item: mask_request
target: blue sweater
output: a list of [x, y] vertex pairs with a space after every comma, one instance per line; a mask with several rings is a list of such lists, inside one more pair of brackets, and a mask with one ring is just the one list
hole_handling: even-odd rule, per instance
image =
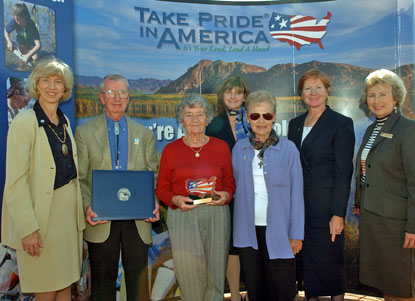
[[[279, 144], [271, 146], [265, 151], [263, 161], [263, 169], [268, 196], [266, 241], [270, 259], [285, 259], [294, 257], [290, 244], [288, 239], [304, 240], [304, 209], [302, 169], [298, 150], [292, 141], [280, 137]], [[234, 197], [234, 247], [250, 247], [258, 249], [255, 227], [255, 202], [252, 163], [255, 152], [248, 139], [242, 139], [235, 144], [232, 154], [232, 161], [234, 176], [236, 183], [236, 191]]]

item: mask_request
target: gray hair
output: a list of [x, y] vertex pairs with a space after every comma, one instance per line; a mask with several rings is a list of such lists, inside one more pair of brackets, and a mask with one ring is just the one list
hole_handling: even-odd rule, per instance
[[213, 110], [211, 106], [207, 100], [201, 95], [199, 94], [191, 94], [184, 97], [184, 98], [181, 102], [176, 108], [176, 117], [179, 122], [182, 123], [183, 119], [183, 112], [185, 107], [193, 108], [195, 107], [199, 107], [204, 108], [204, 112], [208, 120], [209, 124], [213, 118]]
[[271, 107], [271, 113], [274, 114], [276, 113], [276, 102], [275, 98], [269, 91], [263, 90], [258, 90], [260, 91], [253, 92], [249, 94], [245, 101], [245, 107], [249, 115], [250, 109], [251, 107], [259, 103], [264, 103], [262, 102], [268, 103]]
[[360, 98], [359, 107], [368, 113], [369, 111], [367, 104], [367, 90], [377, 84], [386, 84], [392, 86], [392, 93], [393, 97], [396, 102], [396, 107], [399, 108], [405, 99], [407, 91], [401, 78], [395, 73], [386, 69], [380, 69], [370, 73], [366, 78], [364, 83], [364, 87]]
[[101, 91], [104, 90], [104, 81], [108, 79], [108, 80], [117, 81], [124, 81], [126, 83], [127, 89], [129, 89], [129, 85], [128, 81], [123, 75], [119, 74], [108, 74], [110, 75], [106, 75], [100, 84], [100, 86], [99, 86]]

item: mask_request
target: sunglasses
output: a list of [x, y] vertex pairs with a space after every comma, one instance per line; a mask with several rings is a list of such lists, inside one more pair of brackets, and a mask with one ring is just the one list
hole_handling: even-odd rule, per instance
[[256, 121], [254, 120], [258, 120], [261, 116], [266, 120], [269, 121], [273, 119], [275, 117], [270, 113], [262, 113], [264, 114], [258, 113], [251, 113], [249, 116], [250, 119]]

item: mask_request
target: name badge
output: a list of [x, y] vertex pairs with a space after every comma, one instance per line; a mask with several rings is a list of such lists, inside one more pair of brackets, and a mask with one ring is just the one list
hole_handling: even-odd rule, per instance
[[388, 139], [392, 139], [393, 135], [394, 134], [389, 133], [381, 132], [380, 136]]

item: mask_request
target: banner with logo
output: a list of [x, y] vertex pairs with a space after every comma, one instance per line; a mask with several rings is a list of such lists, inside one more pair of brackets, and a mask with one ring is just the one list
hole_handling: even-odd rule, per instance
[[[76, 115], [78, 124], [82, 124], [103, 111], [97, 97], [99, 81], [108, 73], [120, 73], [129, 78], [131, 93], [128, 115], [152, 130], [157, 140], [157, 150], [161, 153], [165, 145], [184, 135], [184, 130], [175, 119], [175, 108], [186, 93], [202, 93], [215, 107], [217, 90], [227, 77], [240, 76], [246, 79], [252, 91], [264, 89], [273, 93], [277, 100], [277, 121], [274, 128], [279, 135], [286, 136], [290, 119], [305, 112], [297, 92], [298, 78], [308, 69], [317, 68], [329, 74], [332, 84], [329, 97], [329, 105], [335, 110], [354, 119], [357, 151], [365, 129], [371, 122], [359, 108], [358, 103], [364, 79], [373, 69], [386, 68], [397, 72], [404, 80], [409, 93], [401, 111], [407, 116], [414, 119], [414, 87], [413, 83], [414, 57], [414, 3], [409, 0], [380, 0], [375, 3], [369, 0], [305, 1], [132, 1], [123, 1], [114, 7], [113, 1], [75, 1], [75, 62], [77, 78], [76, 97]], [[358, 220], [349, 210], [346, 229], [346, 261], [349, 290], [358, 290]], [[165, 266], [164, 262], [169, 262], [170, 256], [162, 256], [153, 262], [152, 281], [156, 283], [157, 298], [174, 296], [177, 286], [170, 265]], [[158, 270], [166, 274], [163, 283], [167, 283], [164, 289], [160, 289]]]
[[[35, 101], [30, 97], [27, 87], [27, 79], [37, 61], [46, 58], [58, 57], [73, 67], [73, 40], [72, 36], [73, 32], [72, 22], [73, 18], [73, 4], [71, 0], [37, 0], [33, 1], [7, 0], [0, 0], [0, 13], [2, 21], [2, 35], [0, 51], [0, 162], [0, 197], [3, 195], [5, 171], [6, 143], [7, 133], [9, 125], [17, 114], [32, 107]], [[34, 297], [30, 294], [21, 294], [20, 290], [15, 250], [0, 246], [0, 299], [5, 300], [29, 300]], [[75, 126], [75, 117], [74, 98], [60, 105], [62, 109], [72, 122]]]
[[[74, 69], [76, 74], [75, 103], [76, 124], [83, 124], [104, 111], [98, 97], [100, 83], [105, 75], [118, 72], [129, 79], [131, 94], [128, 115], [154, 132], [157, 142], [157, 151], [161, 153], [165, 145], [184, 135], [184, 130], [175, 118], [175, 108], [186, 93], [201, 93], [216, 107], [216, 91], [227, 77], [240, 76], [246, 79], [252, 91], [263, 89], [270, 91], [277, 98], [277, 118], [275, 129], [278, 135], [286, 136], [290, 119], [305, 112], [297, 92], [299, 77], [308, 69], [317, 68], [327, 73], [331, 80], [329, 102], [330, 108], [354, 119], [357, 150], [365, 130], [371, 122], [359, 108], [358, 103], [365, 76], [375, 69], [386, 68], [400, 74], [409, 92], [401, 111], [409, 118], [415, 118], [414, 75], [415, 50], [414, 41], [414, 4], [412, 0], [351, 0], [315, 1], [300, 0], [262, 1], [258, 0], [246, 1], [211, 0], [189, 1], [126, 0], [117, 2], [106, 0], [73, 0]], [[155, 230], [154, 242], [149, 252], [150, 276], [153, 299], [172, 298], [179, 293], [175, 279], [165, 224]], [[346, 230], [346, 263], [349, 291], [361, 290], [358, 282], [358, 219], [348, 211]], [[57, 55], [69, 49], [58, 46]], [[2, 118], [1, 137], [5, 136], [4, 122]], [[70, 2], [54, 3], [55, 8]], [[162, 208], [162, 219], [166, 218], [166, 211]], [[350, 201], [355, 194], [353, 186]], [[60, 36], [57, 42], [66, 39]]]

